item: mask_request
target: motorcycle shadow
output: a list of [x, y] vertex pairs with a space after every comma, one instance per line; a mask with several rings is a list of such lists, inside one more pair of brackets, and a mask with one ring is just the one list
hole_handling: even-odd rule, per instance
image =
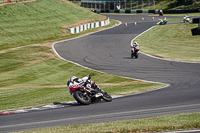
[[137, 58], [125, 57], [122, 58], [125, 59], [137, 59]]
[[62, 103], [64, 102], [60, 103], [62, 102], [56, 102], [52, 103], [55, 105], [62, 106], [77, 106], [81, 104], [75, 101], [73, 102], [68, 102]]
[[[81, 104], [75, 101], [72, 101], [68, 102], [62, 103], [64, 102], [60, 103], [62, 102], [55, 102], [52, 104], [59, 106], [87, 106], [82, 104]], [[102, 100], [97, 100], [93, 102], [90, 103], [93, 104], [103, 103], [106, 101]]]

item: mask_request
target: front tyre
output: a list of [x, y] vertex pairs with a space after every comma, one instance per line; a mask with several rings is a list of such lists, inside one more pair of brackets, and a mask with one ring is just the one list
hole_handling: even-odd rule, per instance
[[111, 95], [106, 92], [104, 92], [103, 95], [102, 99], [108, 102], [111, 102], [112, 100], [112, 99]]
[[80, 91], [75, 91], [74, 96], [75, 100], [81, 104], [85, 105], [89, 105], [91, 102], [91, 98], [86, 94]]

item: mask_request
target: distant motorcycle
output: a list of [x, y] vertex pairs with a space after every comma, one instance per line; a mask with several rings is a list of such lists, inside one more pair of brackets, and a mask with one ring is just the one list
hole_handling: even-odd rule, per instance
[[105, 90], [100, 89], [98, 85], [94, 82], [89, 79], [91, 79], [91, 75], [89, 74], [88, 76], [81, 78], [83, 79], [79, 79], [73, 75], [70, 79], [67, 84], [70, 93], [78, 103], [85, 105], [88, 105], [92, 103], [90, 102], [100, 101], [102, 99], [108, 102], [111, 102], [112, 100], [112, 99], [111, 95], [104, 91]]
[[163, 11], [161, 10], [159, 10], [159, 16], [163, 16]]
[[131, 58], [136, 57], [134, 58], [138, 58], [140, 52], [140, 48], [139, 45], [135, 45], [137, 46], [133, 46], [131, 49]]
[[167, 24], [167, 20], [165, 20], [159, 19], [159, 22], [156, 24], [163, 25]]
[[191, 22], [191, 20], [189, 16], [183, 17], [184, 20], [182, 21], [185, 23], [189, 22], [190, 24]]

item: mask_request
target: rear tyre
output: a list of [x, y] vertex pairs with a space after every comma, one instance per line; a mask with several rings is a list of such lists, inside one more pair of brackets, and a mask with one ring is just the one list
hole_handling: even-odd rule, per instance
[[135, 52], [135, 58], [138, 58], [138, 52]]
[[85, 105], [89, 105], [91, 102], [91, 98], [86, 94], [80, 91], [75, 91], [74, 96], [75, 100], [81, 104]]
[[131, 58], [133, 58], [134, 54], [132, 50], [131, 51]]
[[103, 95], [102, 99], [108, 102], [111, 102], [112, 100], [112, 99], [111, 95], [106, 92], [104, 92]]

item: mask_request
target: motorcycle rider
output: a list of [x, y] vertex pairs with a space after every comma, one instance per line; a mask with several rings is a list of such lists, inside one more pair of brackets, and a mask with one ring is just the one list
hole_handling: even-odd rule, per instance
[[133, 48], [138, 46], [140, 45], [136, 42], [135, 41], [133, 45], [131, 42], [131, 48]]
[[187, 13], [185, 17], [182, 18], [184, 18], [184, 22], [192, 22], [190, 21], [190, 17]]
[[68, 86], [75, 85], [79, 85], [80, 83], [79, 77], [78, 79], [76, 76], [72, 76], [68, 82], [68, 84], [67, 82]]
[[163, 16], [163, 12], [161, 8], [159, 11], [159, 16]]
[[166, 24], [167, 22], [167, 18], [165, 16], [164, 19], [159, 19], [160, 21], [156, 24]]
[[166, 22], [167, 21], [166, 16], [163, 20], [163, 22]]

